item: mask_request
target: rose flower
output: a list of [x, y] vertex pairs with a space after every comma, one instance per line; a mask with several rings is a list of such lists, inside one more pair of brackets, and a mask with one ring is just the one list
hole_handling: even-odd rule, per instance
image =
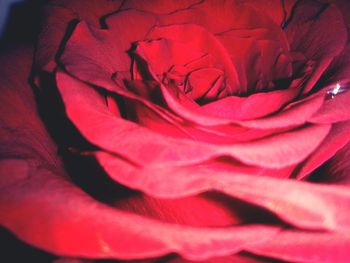
[[53, 0], [46, 3], [42, 28], [33, 53], [31, 48], [14, 49], [2, 56], [1, 89], [1, 142], [0, 223], [22, 241], [60, 257], [82, 259], [145, 260], [141, 262], [270, 262], [277, 260], [292, 262], [350, 262], [350, 232], [349, 145], [350, 137], [350, 59], [348, 1], [307, 0], [303, 1], [256, 0], [112, 1]]

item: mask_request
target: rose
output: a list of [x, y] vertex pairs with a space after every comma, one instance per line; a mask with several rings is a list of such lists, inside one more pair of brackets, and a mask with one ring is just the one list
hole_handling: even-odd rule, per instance
[[[339, 183], [346, 184], [346, 147], [339, 151], [349, 141], [348, 126], [349, 111], [345, 107], [348, 95], [344, 89], [348, 83], [349, 52], [346, 44], [347, 34], [340, 11], [342, 3], [331, 4], [309, 1], [293, 4], [286, 1], [287, 16], [283, 18], [283, 9], [273, 1], [273, 8], [263, 11], [258, 1], [222, 3], [215, 2], [153, 3], [127, 1], [123, 3], [89, 1], [87, 6], [78, 1], [69, 2], [55, 1], [49, 9], [46, 29], [40, 34], [34, 65], [35, 83], [42, 90], [53, 94], [54, 88], [40, 73], [55, 81], [69, 119], [86, 139], [96, 147], [88, 150], [78, 147], [78, 152], [95, 157], [112, 179], [128, 188], [139, 190], [142, 194], [120, 197], [105, 206], [80, 190], [65, 176], [54, 149], [34, 112], [28, 112], [16, 103], [14, 113], [4, 112], [4, 140], [10, 146], [5, 148], [3, 166], [10, 174], [2, 175], [1, 210], [1, 223], [29, 243], [60, 255], [96, 258], [149, 258], [175, 252], [188, 259], [222, 261], [226, 255], [230, 261], [247, 260], [254, 254], [294, 261], [319, 262], [343, 262], [348, 260], [349, 206], [349, 191], [347, 187], [330, 185], [331, 175], [341, 175]], [[313, 171], [339, 152], [325, 168], [328, 176], [316, 179], [330, 183], [323, 185], [283, 179], [289, 177], [312, 181], [318, 173]], [[10, 102], [18, 100], [32, 104], [22, 80], [10, 94]], [[66, 29], [76, 12], [83, 21]], [[109, 29], [99, 29], [96, 20], [108, 13], [103, 25]], [[7, 130], [18, 131], [22, 139], [14, 139]], [[24, 123], [36, 136], [34, 140], [23, 127]], [[25, 121], [16, 119], [21, 114], [28, 116]], [[61, 134], [58, 139], [63, 139], [66, 146], [68, 139]], [[25, 99], [18, 96], [26, 90]], [[249, 255], [236, 253], [247, 250]], [[273, 62], [278, 66], [265, 67]], [[283, 21], [283, 32], [278, 26]]]

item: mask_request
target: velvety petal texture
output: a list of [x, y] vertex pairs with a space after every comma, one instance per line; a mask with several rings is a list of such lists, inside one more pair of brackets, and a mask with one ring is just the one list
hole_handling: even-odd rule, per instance
[[277, 262], [344, 263], [350, 261], [350, 190], [349, 186], [350, 126], [349, 94], [350, 76], [350, 21], [345, 10], [350, 7], [346, 0], [267, 1], [215, 0], [148, 1], [144, 0], [107, 1], [51, 0], [45, 4], [42, 28], [34, 48], [20, 47], [2, 51], [0, 59], [0, 224], [24, 242], [59, 257], [55, 262], [92, 262], [105, 259], [123, 262], [170, 262], [237, 263]]

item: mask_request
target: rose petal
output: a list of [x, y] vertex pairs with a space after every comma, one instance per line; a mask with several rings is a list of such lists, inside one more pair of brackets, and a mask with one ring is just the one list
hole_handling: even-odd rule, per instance
[[[321, 144], [302, 165], [300, 170], [297, 173], [297, 178], [300, 179], [304, 177], [312, 172], [328, 160], [338, 151], [347, 144], [350, 140], [350, 123], [348, 120], [347, 122], [334, 124], [328, 135], [326, 137]], [[332, 173], [327, 176], [332, 176]]]
[[350, 100], [350, 91], [345, 91], [347, 92], [342, 92], [334, 96], [334, 98], [331, 98], [325, 101], [322, 107], [311, 117], [309, 121], [313, 123], [332, 123], [337, 122], [346, 121], [350, 119], [350, 110], [348, 106], [348, 104]]
[[308, 93], [313, 87], [321, 75], [331, 62], [334, 57], [340, 54], [344, 47], [347, 37], [347, 33], [342, 16], [342, 15], [334, 5], [327, 3], [322, 3], [317, 1], [309, 0], [307, 1], [301, 1], [296, 4], [295, 12], [285, 31], [291, 45], [291, 50], [301, 52], [309, 59], [316, 61], [316, 65], [314, 71], [304, 89], [304, 93]]
[[146, 41], [138, 42], [135, 52], [143, 58], [147, 63], [149, 67], [148, 69], [157, 80], [162, 81], [163, 76], [170, 70], [172, 66], [179, 65], [183, 65], [187, 64], [204, 56], [206, 53], [201, 50], [194, 49], [189, 45], [172, 41], [165, 39], [159, 39], [161, 40]]
[[[110, 47], [102, 40], [106, 37], [112, 37], [111, 32], [93, 29], [81, 23], [77, 27], [76, 31], [72, 36], [66, 47], [65, 51], [61, 59], [67, 70], [72, 74], [83, 80], [108, 89], [118, 93], [124, 95], [126, 91], [110, 87], [112, 75], [117, 71], [124, 68], [130, 62], [125, 62], [127, 56], [122, 54], [119, 46]], [[238, 122], [237, 124], [247, 127], [266, 129], [284, 127], [294, 125], [299, 125], [305, 122], [309, 117], [320, 105], [322, 99], [315, 99], [315, 100], [292, 109], [276, 119], [274, 117], [250, 122]], [[233, 121], [229, 119], [222, 119], [206, 117], [201, 114], [196, 114], [192, 111], [189, 111], [179, 105], [164, 88], [162, 88], [165, 98], [170, 106], [176, 113], [192, 122], [207, 126], [225, 124]], [[143, 19], [150, 18], [149, 22], [145, 21], [145, 29], [154, 22], [152, 16], [138, 13], [135, 11], [125, 11], [125, 18], [117, 18], [123, 21], [129, 21], [126, 18], [131, 17]], [[111, 56], [103, 52], [107, 49], [120, 59], [111, 59]], [[126, 28], [122, 22], [119, 27]], [[86, 49], [86, 46], [91, 47], [91, 50]], [[100, 54], [97, 56], [91, 56], [91, 54]], [[141, 36], [144, 32], [140, 30]], [[112, 52], [115, 47], [115, 54]], [[118, 32], [118, 29], [112, 32]]]
[[267, 256], [276, 258], [291, 262], [336, 263], [348, 262], [350, 259], [350, 254], [347, 252], [350, 245], [350, 233], [348, 229], [346, 232], [336, 233], [332, 232], [328, 233], [307, 232], [292, 230], [283, 230], [267, 242], [248, 249], [249, 251], [259, 255]]
[[350, 184], [350, 172], [349, 174], [350, 168], [349, 158], [350, 148], [350, 144], [348, 143], [336, 153], [324, 166], [324, 173], [326, 174], [320, 176], [320, 178], [316, 177], [312, 178], [316, 181], [320, 181], [325, 182], [332, 184], [346, 185], [349, 186]]
[[160, 14], [167, 14], [180, 11], [184, 9], [187, 9], [201, 3], [203, 1], [197, 0], [189, 0], [171, 1], [165, 2], [161, 0], [158, 0], [150, 2], [146, 0], [130, 0], [125, 2], [123, 5], [123, 9], [135, 9], [148, 12]]
[[227, 172], [209, 168], [202, 165], [179, 167], [170, 166], [158, 167], [151, 166], [144, 168], [139, 168], [108, 153], [98, 152], [96, 156], [101, 165], [114, 180], [128, 187], [139, 190], [147, 194], [160, 198], [170, 198], [187, 196], [197, 194], [206, 191], [218, 191], [262, 207], [276, 214], [283, 220], [298, 227], [312, 229], [335, 229], [350, 228], [350, 217], [347, 212], [350, 202], [350, 193], [347, 188], [313, 184], [286, 180], [256, 175], [248, 175], [238, 172]]
[[[299, 162], [307, 156], [319, 145], [330, 129], [330, 125], [316, 125], [306, 128], [281, 134], [249, 143], [229, 145], [213, 145], [186, 140], [180, 140], [162, 136], [121, 118], [117, 118], [109, 112], [102, 97], [91, 87], [63, 73], [58, 72], [57, 77], [58, 87], [66, 107], [67, 114], [83, 135], [96, 145], [122, 155], [126, 158], [140, 164], [157, 163], [161, 164], [170, 163], [194, 163], [225, 155], [231, 156], [245, 163], [272, 168], [278, 168]], [[153, 154], [149, 155], [150, 150]]]
[[232, 30], [249, 29], [254, 29], [263, 27], [268, 29], [273, 34], [277, 35], [281, 41], [281, 43], [287, 44], [283, 33], [279, 26], [275, 23], [263, 12], [257, 11], [249, 5], [245, 3], [247, 1], [233, 1], [218, 0], [214, 1], [203, 1], [200, 3], [195, 5], [191, 8], [185, 9], [182, 11], [172, 13], [160, 18], [164, 25], [179, 24], [197, 24], [214, 34], [217, 34]]
[[231, 92], [236, 91], [239, 87], [239, 81], [238, 77], [237, 72], [229, 57], [225, 48], [210, 32], [203, 28], [197, 25], [193, 24], [186, 24], [182, 25], [175, 25], [158, 27], [154, 27], [152, 31], [146, 36], [152, 39], [163, 38], [175, 41], [192, 46], [197, 50], [206, 53], [206, 52], [210, 54], [217, 59], [224, 69], [230, 86]]
[[350, 83], [350, 77], [349, 79], [350, 71], [350, 60], [348, 59], [350, 56], [350, 43], [347, 44], [347, 45], [341, 53], [334, 59], [332, 63], [319, 81], [320, 85], [322, 84], [326, 86], [331, 85], [341, 84], [343, 87], [348, 88]]
[[283, 1], [277, 0], [268, 0], [263, 2], [259, 0], [246, 0], [243, 2], [249, 5], [253, 8], [257, 10], [262, 11], [269, 15], [275, 22], [277, 24], [283, 26], [284, 24], [283, 22], [287, 21], [292, 11], [292, 8], [296, 1], [294, 0], [287, 0]]
[[244, 122], [244, 126], [249, 127], [273, 128], [293, 126], [302, 124], [309, 121], [309, 118], [319, 109], [320, 109], [324, 102], [324, 94], [317, 94], [295, 102], [288, 105], [285, 109], [278, 113], [274, 115], [254, 120], [249, 120]]
[[[45, 15], [43, 24], [46, 25], [40, 33], [35, 56], [35, 66], [37, 70], [43, 69], [48, 71], [52, 71], [56, 65], [55, 61], [55, 57], [66, 34], [67, 28], [73, 25], [75, 20], [79, 19], [83, 20], [89, 24], [98, 27], [100, 18], [107, 13], [113, 12], [118, 10], [122, 2], [123, 1], [93, 0], [88, 2], [80, 0], [75, 1], [59, 0], [51, 0], [46, 7], [44, 15]], [[90, 11], [94, 9], [94, 13]]]
[[[169, 113], [166, 116], [158, 114], [153, 110], [136, 100], [128, 100], [128, 108], [127, 110], [129, 119], [158, 133], [168, 136], [179, 138], [188, 138], [195, 140], [212, 143], [227, 144], [250, 141], [262, 138], [271, 135], [285, 131], [290, 129], [254, 129], [246, 128], [236, 125], [226, 125], [206, 127], [191, 124], [184, 121]], [[139, 87], [138, 90], [145, 90], [145, 88], [139, 88], [145, 84], [143, 83], [138, 83], [134, 82], [130, 85], [134, 87]], [[150, 85], [146, 85], [147, 88]]]
[[275, 82], [279, 80], [291, 78], [292, 73], [291, 60], [290, 58], [288, 45], [281, 41], [278, 34], [271, 34], [270, 30], [263, 28], [257, 28], [259, 29], [243, 30], [233, 30], [217, 35], [217, 38], [222, 42], [230, 56], [233, 63], [237, 69], [238, 75], [241, 83], [240, 90], [240, 94], [245, 95], [263, 91], [272, 90], [281, 87], [275, 87]]
[[265, 129], [278, 128], [300, 125], [308, 121], [309, 118], [322, 106], [324, 99], [324, 95], [322, 94], [305, 99], [289, 105], [289, 107], [277, 114], [260, 119], [243, 121], [233, 121], [229, 119], [221, 119], [203, 115], [187, 108], [181, 105], [171, 93], [172, 91], [161, 85], [161, 89], [168, 106], [177, 114], [185, 119], [203, 126], [209, 126], [213, 125], [226, 124], [231, 122], [242, 125], [244, 127]]
[[[10, 230], [19, 238], [33, 245], [59, 255], [77, 257], [106, 258], [141, 258], [164, 255], [171, 252], [180, 254], [187, 258], [200, 260], [215, 256], [229, 255], [245, 248], [247, 244], [263, 241], [275, 234], [278, 228], [269, 226], [257, 225], [251, 225], [223, 228], [195, 228], [163, 223], [120, 211], [99, 203], [73, 184], [67, 177], [57, 155], [57, 151], [37, 114], [32, 91], [26, 81], [30, 66], [30, 58], [27, 53], [20, 52], [17, 56], [1, 59], [2, 65], [7, 65], [4, 76], [4, 82], [0, 83], [2, 94], [8, 94], [7, 98], [1, 97], [2, 101], [10, 99], [6, 109], [1, 111], [1, 148], [2, 164], [7, 170], [0, 170], [2, 181], [0, 192], [0, 224]], [[256, 235], [258, 231], [262, 236], [257, 240]], [[16, 155], [16, 161], [8, 159]], [[7, 112], [12, 112], [10, 118]]]
[[297, 89], [288, 89], [286, 90], [280, 90], [263, 93], [257, 93], [247, 97], [242, 97], [230, 96], [217, 101], [212, 102], [202, 106], [202, 107], [196, 109], [196, 111], [206, 115], [236, 120], [241, 120], [254, 119], [268, 115], [278, 110], [290, 101], [297, 95], [298, 91]]
[[[99, 258], [142, 258], [163, 255], [172, 252], [177, 252], [190, 259], [205, 259], [209, 257], [236, 253], [251, 243], [262, 242], [275, 233], [278, 228], [255, 225], [222, 228], [195, 228], [169, 224], [159, 222], [111, 208], [97, 202], [67, 181], [56, 174], [44, 169], [36, 169], [31, 171], [29, 180], [21, 182], [15, 186], [0, 190], [0, 223], [15, 233], [20, 239], [46, 250], [60, 255]], [[262, 235], [258, 241], [256, 237], [257, 232]]]
[[89, 75], [94, 72], [94, 74], [100, 74], [107, 80], [111, 79], [112, 75], [119, 71], [129, 71], [131, 64], [127, 51], [131, 48], [131, 43], [143, 38], [149, 29], [154, 25], [155, 21], [154, 16], [133, 10], [120, 12], [117, 16], [112, 16], [107, 19], [108, 26], [112, 29], [106, 30], [102, 30], [89, 26], [84, 22], [80, 22], [76, 27], [66, 46], [62, 55], [61, 60], [66, 68], [73, 73], [77, 72], [89, 80]]
[[187, 226], [202, 227], [228, 227], [236, 225], [248, 224], [265, 223], [271, 224], [277, 221], [274, 217], [261, 210], [222, 194], [220, 193], [210, 192], [197, 195], [179, 198], [163, 199], [155, 198], [145, 194], [135, 194], [112, 201], [113, 207], [150, 218], [156, 219], [165, 223], [170, 223]]

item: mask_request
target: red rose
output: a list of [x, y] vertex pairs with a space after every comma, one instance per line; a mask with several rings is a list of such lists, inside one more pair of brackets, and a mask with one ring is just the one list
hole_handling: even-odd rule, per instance
[[[1, 117], [2, 153], [0, 191], [0, 223], [25, 242], [60, 256], [97, 259], [106, 258], [121, 260], [159, 258], [167, 262], [262, 262], [276, 259], [297, 262], [350, 262], [350, 208], [349, 171], [350, 111], [347, 107], [350, 63], [349, 26], [346, 11], [349, 7], [348, 1], [253, 1], [190, 1], [57, 1], [47, 4], [45, 24], [39, 36], [33, 61], [32, 76], [38, 95], [39, 114], [59, 148], [59, 156], [35, 109], [35, 102], [26, 81], [31, 61], [26, 52], [3, 58], [2, 64], [9, 67], [2, 75]], [[23, 63], [23, 73], [10, 69]]]

